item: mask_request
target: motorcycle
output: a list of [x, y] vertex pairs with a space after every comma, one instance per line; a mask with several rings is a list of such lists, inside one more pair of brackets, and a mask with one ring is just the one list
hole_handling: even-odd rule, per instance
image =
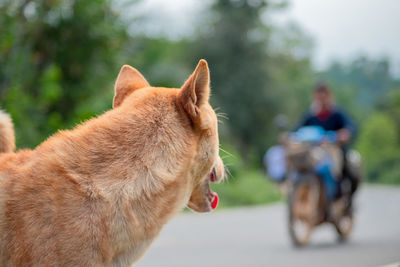
[[[281, 161], [283, 160], [285, 172], [281, 172], [279, 178], [283, 187], [286, 188], [288, 211], [288, 224], [289, 232], [292, 242], [296, 246], [303, 246], [308, 244], [313, 229], [321, 224], [330, 223], [334, 226], [340, 240], [346, 240], [351, 233], [354, 217], [351, 205], [352, 192], [349, 180], [342, 176], [344, 162], [343, 153], [337, 142], [336, 132], [326, 132], [321, 127], [311, 127], [304, 127], [286, 137], [280, 155]], [[358, 153], [352, 150], [347, 155], [347, 160], [353, 175], [361, 178], [361, 159]], [[271, 171], [280, 164], [269, 164]]]

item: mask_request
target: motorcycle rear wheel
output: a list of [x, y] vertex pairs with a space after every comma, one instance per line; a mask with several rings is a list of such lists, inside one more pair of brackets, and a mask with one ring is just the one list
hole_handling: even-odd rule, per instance
[[346, 241], [349, 237], [353, 227], [353, 216], [352, 212], [349, 213], [344, 215], [335, 222], [334, 225], [339, 238], [339, 241]]

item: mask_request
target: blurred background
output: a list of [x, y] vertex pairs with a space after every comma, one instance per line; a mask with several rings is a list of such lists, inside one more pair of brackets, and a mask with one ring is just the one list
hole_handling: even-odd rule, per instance
[[122, 64], [129, 64], [140, 70], [153, 86], [180, 87], [202, 57], [207, 59], [211, 70], [212, 104], [223, 117], [219, 127], [224, 159], [231, 172], [230, 180], [215, 190], [220, 192], [223, 206], [259, 204], [281, 199], [279, 194], [263, 175], [262, 156], [270, 146], [277, 143], [280, 131], [275, 122], [278, 115], [286, 117], [290, 127], [296, 124], [310, 105], [311, 93], [317, 81], [325, 81], [334, 91], [337, 102], [357, 123], [360, 131], [354, 145], [363, 156], [368, 183], [400, 184], [400, 57], [399, 18], [400, 6], [396, 0], [373, 1], [352, 0], [329, 1], [307, 0], [292, 1], [278, 0], [209, 0], [205, 1], [185, 0], [144, 0], [140, 1], [128, 0], [0, 0], [0, 107], [11, 113], [16, 129], [18, 148], [32, 148], [60, 129], [69, 129], [81, 122], [111, 108], [114, 81]]
[[[15, 123], [18, 148], [33, 148], [60, 129], [68, 129], [111, 108], [114, 82], [122, 64], [129, 64], [140, 70], [152, 86], [180, 87], [194, 69], [199, 59], [205, 58], [210, 65], [212, 93], [211, 103], [220, 115], [221, 154], [231, 173], [229, 180], [213, 188], [219, 193], [222, 207], [246, 206], [245, 208], [227, 209], [208, 215], [192, 215], [185, 213], [169, 224], [138, 266], [266, 266], [355, 266], [376, 266], [399, 260], [400, 237], [400, 190], [393, 185], [400, 184], [400, 5], [398, 0], [365, 1], [359, 0], [92, 0], [0, 0], [0, 107], [10, 113]], [[333, 90], [338, 104], [358, 125], [358, 135], [353, 144], [363, 157], [367, 185], [362, 189], [356, 207], [356, 227], [350, 242], [340, 246], [335, 243], [332, 229], [316, 235], [311, 246], [300, 251], [290, 248], [286, 228], [287, 214], [278, 189], [263, 173], [262, 158], [266, 150], [277, 143], [282, 130], [277, 126], [284, 123], [288, 129], [293, 129], [310, 107], [312, 91], [318, 81], [324, 81]], [[273, 205], [250, 207], [247, 206], [277, 202]]]

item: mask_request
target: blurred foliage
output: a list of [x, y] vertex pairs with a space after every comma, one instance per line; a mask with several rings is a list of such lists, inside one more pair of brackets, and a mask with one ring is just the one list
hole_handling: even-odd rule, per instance
[[119, 54], [111, 51], [119, 51], [125, 43], [128, 37], [125, 27], [111, 7], [112, 2], [105, 0], [54, 1], [3, 0], [0, 6], [0, 94], [3, 108], [10, 112], [15, 122], [17, 137], [17, 143], [19, 147], [31, 147], [37, 145], [46, 137], [60, 128], [70, 127], [80, 121], [88, 118], [109, 108], [112, 95], [110, 88], [119, 66], [118, 61]]
[[246, 168], [244, 164], [241, 156], [239, 152], [232, 146], [227, 144], [224, 144], [220, 145], [220, 156], [223, 161], [229, 176], [233, 177], [237, 177], [239, 174], [244, 172], [242, 171]]
[[328, 81], [334, 90], [339, 103], [347, 108], [359, 120], [363, 120], [366, 114], [373, 112], [377, 105], [384, 100], [388, 93], [398, 82], [391, 73], [390, 64], [388, 60], [384, 58], [378, 59], [370, 59], [364, 56], [360, 56], [348, 62], [334, 62], [329, 66], [327, 70], [321, 73], [320, 77], [324, 80]]
[[265, 147], [265, 143], [268, 133], [268, 129], [271, 124], [273, 114], [268, 113], [267, 110], [277, 108], [277, 102], [272, 90], [268, 91], [271, 85], [270, 72], [268, 68], [268, 54], [266, 49], [270, 30], [262, 23], [260, 13], [267, 12], [268, 6], [267, 1], [259, 1], [254, 4], [250, 1], [217, 0], [211, 8], [215, 19], [207, 26], [205, 31], [201, 33], [195, 43], [199, 57], [207, 58], [210, 66], [216, 66], [212, 71], [213, 99], [215, 106], [219, 107], [222, 112], [230, 119], [225, 122], [229, 128], [223, 133], [225, 138], [229, 138], [230, 143], [234, 143], [246, 159], [259, 147]]
[[260, 169], [246, 167], [239, 152], [233, 146], [226, 144], [222, 144], [220, 151], [220, 155], [224, 162], [226, 169], [226, 179], [220, 184], [211, 184], [211, 186], [218, 194], [220, 198], [220, 207], [244, 206], [249, 205], [257, 205], [274, 202], [282, 200], [282, 196], [279, 191], [279, 188], [269, 179], [264, 175]]
[[316, 72], [311, 63], [313, 42], [311, 37], [304, 33], [300, 27], [294, 23], [278, 26], [269, 18], [275, 13], [285, 9], [287, 1], [265, 0], [213, 0], [203, 14], [199, 14], [199, 23], [194, 35], [176, 41], [162, 36], [148, 35], [137, 29], [141, 24], [136, 22], [141, 18], [129, 17], [129, 10], [134, 10], [140, 1], [130, 0], [1, 0], [0, 5], [0, 98], [2, 108], [11, 113], [16, 129], [18, 148], [34, 147], [59, 129], [71, 128], [78, 123], [111, 108], [114, 81], [122, 64], [129, 64], [139, 69], [153, 86], [179, 87], [190, 74], [200, 58], [206, 58], [209, 63], [211, 73], [212, 103], [219, 113], [221, 142], [225, 151], [220, 151], [233, 176], [221, 189], [225, 197], [240, 204], [260, 203], [267, 200], [270, 186], [253, 170], [260, 167], [262, 155], [269, 146], [276, 143], [280, 130], [275, 123], [277, 116], [286, 116], [290, 124], [295, 125], [310, 104], [310, 93], [317, 80], [324, 80], [333, 88], [338, 104], [348, 111], [360, 126], [359, 140], [356, 144], [364, 158], [370, 181], [393, 183], [399, 183], [400, 149], [400, 81], [393, 76], [388, 59], [372, 59], [362, 56], [348, 62], [334, 62], [323, 71]]
[[308, 58], [295, 58], [290, 41], [294, 41], [301, 45], [304, 36], [295, 39], [293, 33], [288, 31], [283, 42], [287, 47], [276, 44], [284, 39], [276, 33], [272, 25], [268, 25], [262, 21], [262, 16], [282, 7], [274, 5], [272, 1], [258, 1], [244, 0], [240, 1], [222, 0], [217, 0], [211, 7], [212, 18], [209, 24], [203, 24], [194, 42], [194, 49], [198, 56], [206, 58], [211, 66], [212, 78], [213, 105], [219, 108], [219, 112], [224, 113], [228, 118], [222, 126], [221, 134], [225, 142], [233, 143], [247, 162], [258, 162], [266, 147], [276, 141], [276, 131], [270, 130], [275, 128], [273, 122], [276, 115], [281, 111], [293, 110], [290, 105], [279, 101], [285, 98], [285, 94], [289, 91], [293, 92], [304, 85], [302, 74], [307, 72], [309, 65]]
[[[370, 181], [382, 181], [390, 179], [395, 180], [396, 174], [400, 178], [400, 169], [398, 168], [399, 164], [400, 155], [398, 134], [399, 130], [391, 117], [384, 113], [375, 113], [365, 120], [359, 139], [357, 146], [357, 148], [363, 156], [364, 164], [368, 173]], [[394, 177], [386, 177], [389, 174]], [[396, 181], [400, 182], [398, 177]]]
[[282, 200], [282, 196], [279, 191], [277, 186], [265, 177], [260, 170], [242, 170], [235, 176], [233, 176], [219, 184], [212, 184], [212, 189], [219, 193], [220, 201], [220, 207], [240, 206], [253, 205], [257, 205], [274, 202]]

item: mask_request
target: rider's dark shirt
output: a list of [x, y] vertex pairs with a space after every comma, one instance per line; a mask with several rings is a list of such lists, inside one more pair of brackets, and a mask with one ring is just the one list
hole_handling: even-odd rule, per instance
[[337, 131], [344, 128], [349, 129], [353, 137], [356, 133], [356, 127], [352, 122], [343, 112], [336, 108], [335, 108], [330, 111], [318, 114], [314, 114], [310, 112], [305, 115], [298, 128], [306, 126], [318, 126], [322, 127], [326, 131]]

